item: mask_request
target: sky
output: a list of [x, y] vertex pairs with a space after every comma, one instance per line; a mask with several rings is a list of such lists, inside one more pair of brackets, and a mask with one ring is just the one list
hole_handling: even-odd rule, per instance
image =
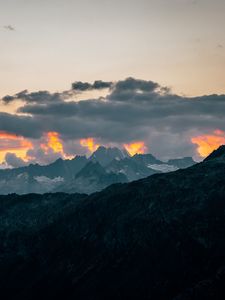
[[[225, 76], [225, 0], [219, 0], [91, 0], [6, 0], [0, 0], [0, 99], [0, 163], [16, 165], [34, 161], [46, 163], [59, 156], [70, 157], [75, 153], [82, 154], [95, 149], [98, 144], [126, 146], [141, 152], [150, 151], [164, 159], [179, 156], [189, 155], [199, 159], [203, 158], [214, 148], [225, 141], [224, 117], [221, 111], [225, 106], [224, 102]], [[107, 84], [94, 86], [94, 81]]]
[[93, 81], [101, 77], [107, 80], [119, 80], [130, 76], [159, 82], [164, 85], [172, 87], [175, 92], [193, 96], [212, 93], [223, 93], [224, 89], [225, 67], [225, 37], [224, 33], [225, 23], [225, 0], [116, 0], [112, 1], [106, 0], [0, 0], [0, 78], [1, 83], [0, 96], [15, 93], [24, 89], [33, 90], [47, 89], [51, 91], [68, 89], [70, 83], [76, 80], [87, 81]]

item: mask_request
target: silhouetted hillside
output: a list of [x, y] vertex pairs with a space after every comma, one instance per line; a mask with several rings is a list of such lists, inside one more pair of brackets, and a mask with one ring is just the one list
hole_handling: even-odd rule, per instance
[[216, 156], [192, 167], [167, 174], [159, 174], [131, 183], [113, 185], [102, 191], [88, 196], [84, 195], [48, 194], [41, 196], [33, 195], [19, 196], [13, 195], [0, 197], [0, 289], [17, 299], [80, 299], [91, 300], [116, 299], [191, 300], [224, 299], [225, 294], [225, 168], [224, 151], [220, 151]]

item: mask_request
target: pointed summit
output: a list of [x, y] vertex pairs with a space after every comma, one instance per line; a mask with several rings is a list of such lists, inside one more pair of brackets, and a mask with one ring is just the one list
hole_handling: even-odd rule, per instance
[[137, 162], [142, 163], [144, 163], [145, 165], [152, 164], [162, 164], [163, 162], [154, 157], [152, 154], [136, 154], [131, 158]]
[[114, 147], [110, 148], [112, 147], [107, 148], [103, 146], [100, 146], [91, 156], [89, 159], [90, 160], [99, 162], [102, 166], [106, 166], [107, 165], [115, 159], [118, 160], [125, 159], [123, 158], [129, 157], [129, 155], [125, 149], [121, 150], [118, 148]]

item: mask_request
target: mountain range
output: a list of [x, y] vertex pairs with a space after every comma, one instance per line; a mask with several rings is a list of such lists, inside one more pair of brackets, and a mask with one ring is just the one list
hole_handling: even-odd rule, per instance
[[101, 146], [88, 158], [81, 156], [76, 156], [70, 160], [59, 159], [49, 165], [43, 166], [36, 164], [32, 164], [28, 166], [12, 169], [0, 170], [0, 194], [4, 194], [15, 193], [20, 194], [35, 193], [58, 192], [63, 192], [72, 193], [76, 192], [89, 194], [103, 189], [113, 183], [128, 182], [146, 177], [158, 173], [174, 171], [180, 168], [185, 168], [195, 164], [192, 158], [188, 157], [180, 159], [174, 159], [167, 162], [163, 162], [157, 159], [152, 154], [137, 154], [131, 157], [125, 149], [111, 148]]
[[[155, 174], [146, 178], [128, 183], [114, 184], [100, 192], [89, 195], [58, 193], [40, 195], [36, 194], [0, 196], [0, 287], [2, 296], [5, 292], [10, 299], [76, 299], [97, 300], [110, 299], [193, 300], [222, 300], [225, 296], [225, 164], [225, 145], [213, 153], [202, 162], [187, 168], [168, 173]], [[95, 162], [101, 175], [103, 171], [99, 164]]]

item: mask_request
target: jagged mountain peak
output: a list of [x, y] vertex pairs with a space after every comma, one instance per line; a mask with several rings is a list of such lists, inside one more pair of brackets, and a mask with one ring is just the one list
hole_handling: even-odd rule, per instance
[[122, 148], [124, 149], [121, 149], [117, 147], [111, 147], [99, 146], [95, 152], [92, 154], [101, 153], [99, 152], [106, 153], [122, 153], [123, 155], [128, 157], [129, 156], [130, 156], [126, 149]]
[[[20, 177], [16, 177], [23, 173], [29, 174], [30, 178], [34, 178], [33, 183], [30, 184], [29, 191], [39, 192], [40, 193], [54, 191], [78, 191], [82, 193], [87, 191], [88, 193], [93, 192], [113, 183], [137, 180], [157, 173], [168, 172], [187, 167], [186, 162], [174, 160], [171, 166], [157, 159], [151, 154], [137, 154], [131, 157], [126, 150], [113, 147], [107, 148], [101, 145], [92, 155], [89, 159], [84, 156], [77, 155], [71, 159], [65, 159], [60, 158], [48, 165], [31, 165], [14, 169], [0, 171], [0, 185], [1, 193], [6, 194], [13, 192], [24, 193], [27, 191], [26, 185], [19, 181]], [[91, 189], [87, 190], [87, 181], [91, 179], [95, 181], [95, 185], [92, 184]], [[74, 180], [80, 177], [80, 182], [79, 189], [76, 189], [77, 185], [73, 188]], [[52, 184], [47, 186], [46, 187], [46, 182]], [[69, 186], [69, 190], [64, 188], [65, 187]], [[81, 181], [85, 179], [85, 184]]]
[[50, 164], [53, 164], [58, 163], [58, 164], [70, 161], [70, 162], [73, 161], [81, 160], [86, 159], [86, 156], [84, 155], [75, 155], [73, 158], [69, 159], [65, 159], [61, 158], [61, 157], [57, 159], [52, 163]]
[[130, 157], [128, 153], [125, 149], [120, 149], [116, 147], [109, 147], [107, 148], [103, 146], [99, 146], [97, 150], [90, 156], [89, 160], [93, 161], [97, 161], [103, 166], [105, 166], [115, 159], [119, 160], [128, 157]]
[[215, 150], [203, 161], [207, 161], [216, 160], [214, 159], [219, 160], [224, 160], [225, 162], [225, 145], [221, 145], [218, 149]]
[[164, 163], [156, 158], [156, 157], [149, 153], [150, 154], [136, 154], [131, 158], [134, 160], [138, 162], [143, 162], [147, 164], [160, 164]]

